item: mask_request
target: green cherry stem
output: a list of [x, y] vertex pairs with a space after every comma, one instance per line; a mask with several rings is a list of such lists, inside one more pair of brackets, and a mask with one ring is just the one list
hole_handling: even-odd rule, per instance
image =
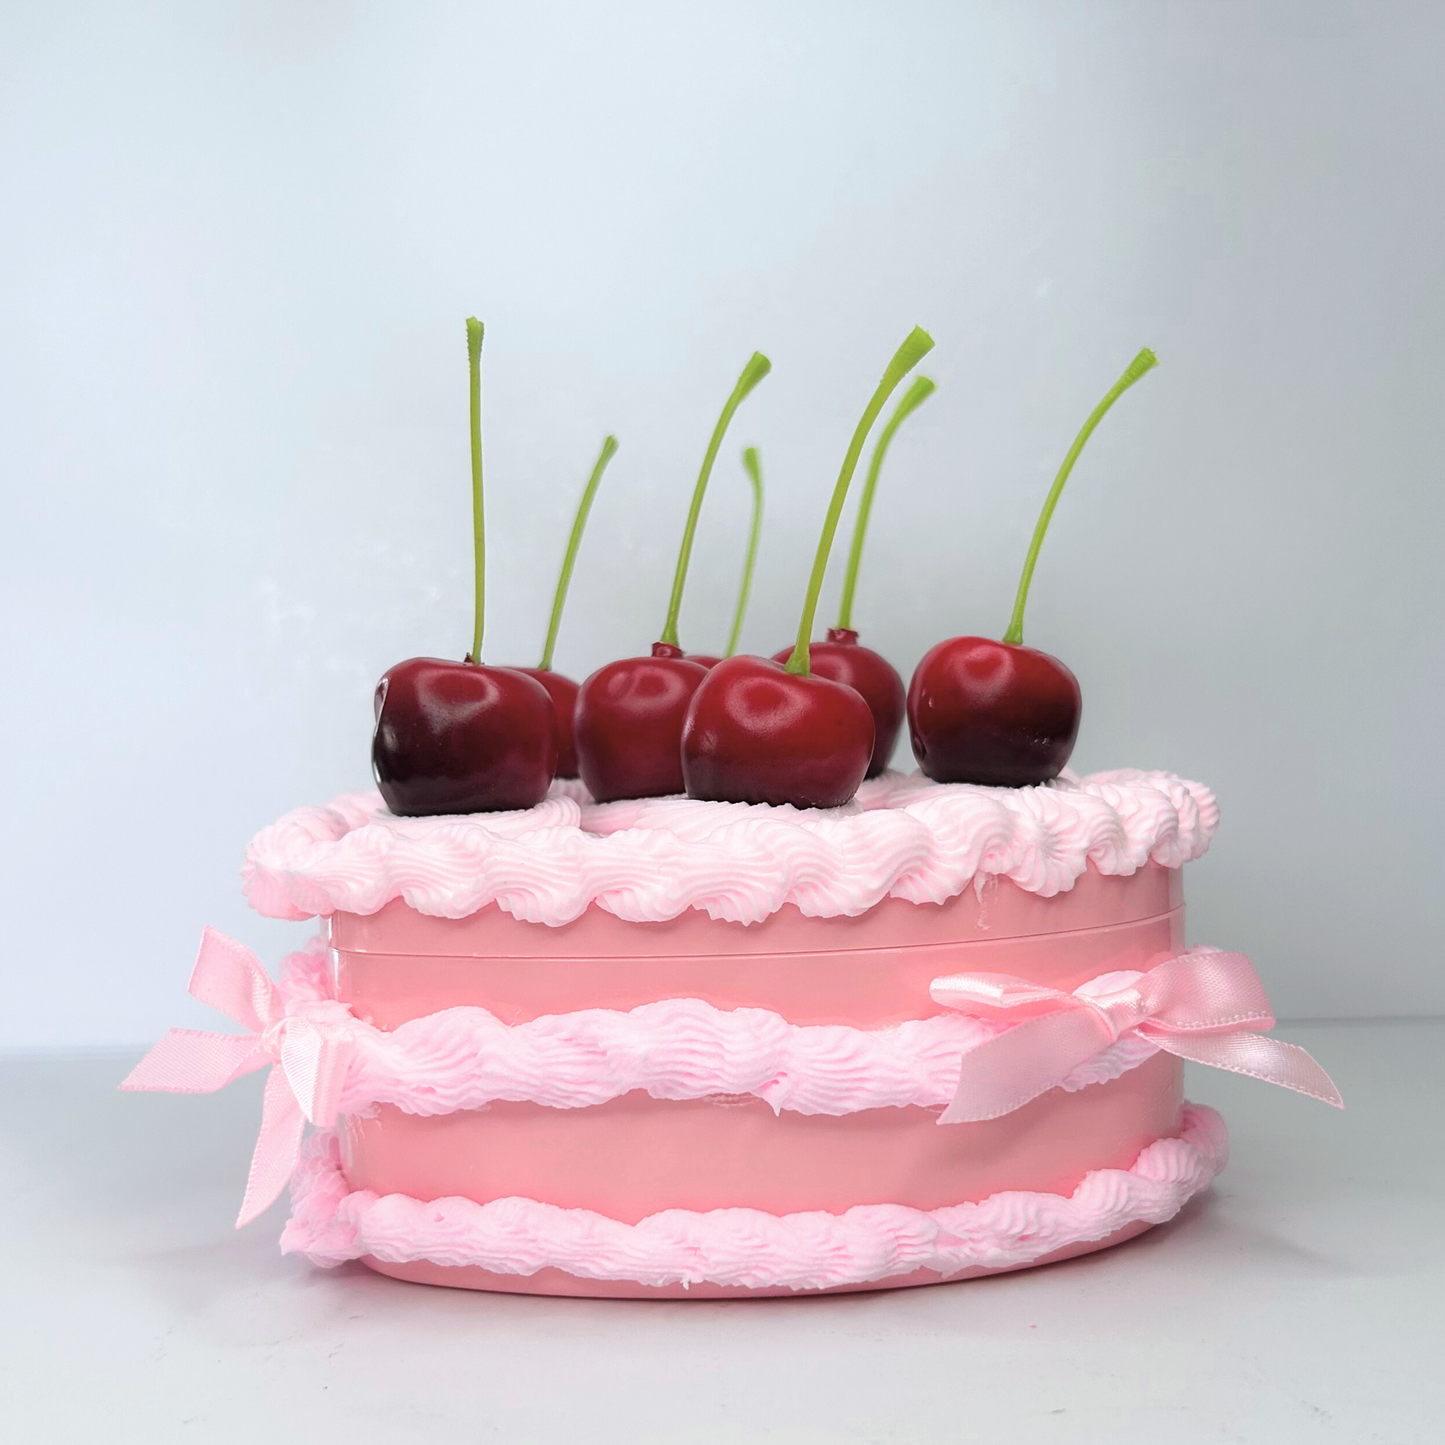
[[736, 651], [748, 604], [760, 532], [763, 506], [763, 487], [757, 447], [747, 447], [742, 454], [742, 461], [752, 487], [753, 500], [749, 539], [736, 609], [725, 656], [732, 657]]
[[544, 650], [539, 666], [540, 671], [550, 671], [562, 615], [576, 558], [595, 495], [598, 489], [605, 468], [618, 449], [618, 442], [614, 436], [608, 435], [582, 495], [574, 520], [556, 588]]
[[889, 397], [901, 381], [935, 345], [932, 338], [916, 325], [889, 363], [855, 430], [843, 463], [824, 522], [807, 591], [795, 647], [784, 669], [791, 674], [806, 676], [810, 673], [809, 643], [826, 566], [846, 495], [868, 434]]
[[1096, 427], [1118, 398], [1159, 362], [1151, 349], [1145, 348], [1138, 353], [1118, 380], [1092, 412], [1069, 449], [1049, 492], [1035, 529], [1026, 558], [1010, 622], [1003, 639], [1006, 644], [1021, 645], [1023, 638], [1023, 618], [1034, 569], [1043, 539], [1064, 486], [1081, 451]]
[[480, 664], [484, 621], [485, 597], [485, 532], [481, 432], [480, 360], [484, 333], [483, 322], [470, 316], [466, 322], [470, 391], [470, 431], [473, 519], [475, 604], [473, 641], [469, 660]]
[[936, 385], [930, 378], [920, 376], [914, 380], [885, 425], [874, 448], [856, 516], [842, 592], [837, 629], [852, 630], [851, 616], [858, 572], [878, 479], [885, 456], [892, 439], [904, 420], [937, 390]]
[[680, 550], [665, 624], [660, 641], [679, 646], [677, 625], [695, 531], [712, 468], [731, 419], [741, 402], [771, 370], [771, 363], [761, 352], [754, 352], [744, 369], [724, 406], [711, 438], [694, 491]]

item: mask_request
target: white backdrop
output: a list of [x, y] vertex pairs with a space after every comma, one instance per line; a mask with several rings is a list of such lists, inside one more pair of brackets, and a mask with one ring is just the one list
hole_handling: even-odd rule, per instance
[[1441, 861], [1442, 182], [1441, 7], [1372, 3], [408, 4], [276, 3], [8, 4], [0, 57], [0, 431], [5, 502], [6, 996], [0, 1043], [22, 1047], [139, 1042], [204, 1012], [181, 996], [199, 928], [210, 921], [274, 958], [305, 929], [256, 919], [241, 901], [236, 870], [250, 834], [289, 807], [367, 784], [371, 685], [387, 664], [418, 652], [461, 655], [470, 630], [463, 316], [485, 318], [491, 661], [536, 662], [570, 511], [605, 430], [623, 443], [594, 511], [557, 660], [573, 676], [651, 643], [660, 627], [689, 488], [718, 407], [754, 346], [776, 367], [742, 411], [713, 484], [682, 622], [685, 645], [715, 649], [725, 638], [748, 506], [736, 450], [755, 440], [771, 490], [746, 647], [771, 650], [790, 640], [825, 499], [855, 417], [892, 349], [916, 321], [933, 331], [938, 394], [900, 436], [883, 483], [859, 594], [858, 625], [905, 672], [942, 635], [1003, 629], [1028, 535], [1053, 470], [1087, 411], [1141, 344], [1163, 362], [1108, 418], [1074, 475], [1039, 564], [1026, 639], [1071, 663], [1086, 694], [1078, 767], [1163, 766], [1214, 785], [1225, 817], [1213, 854], [1190, 871], [1192, 937], [1252, 953], [1285, 1016], [1397, 1015], [1445, 1010], [1437, 882]]

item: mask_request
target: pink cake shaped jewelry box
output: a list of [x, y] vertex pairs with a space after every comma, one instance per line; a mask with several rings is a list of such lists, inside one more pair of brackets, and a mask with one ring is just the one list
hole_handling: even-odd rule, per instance
[[[322, 920], [323, 932], [270, 977], [244, 946], [208, 930], [189, 987], [245, 1030], [235, 1035], [172, 1029], [122, 1087], [204, 1093], [268, 1066], [260, 1132], [238, 1224], [245, 1224], [291, 1186], [282, 1247], [326, 1268], [352, 1259], [398, 1279], [486, 1290], [584, 1296], [706, 1298], [868, 1290], [953, 1281], [1064, 1259], [1122, 1242], [1173, 1216], [1225, 1166], [1223, 1120], [1183, 1099], [1183, 1060], [1232, 1069], [1338, 1105], [1336, 1089], [1307, 1053], [1275, 1039], [1265, 991], [1243, 954], [1186, 946], [1182, 873], [1211, 844], [1219, 814], [1209, 789], [1162, 772], [1068, 772], [1082, 704], [1076, 679], [1059, 660], [1022, 645], [1023, 608], [1043, 532], [1081, 447], [1116, 399], [1156, 363], [1143, 351], [1085, 423], [1048, 495], [1004, 640], [954, 637], [927, 652], [908, 686], [852, 629], [853, 588], [875, 488], [892, 434], [935, 388], [917, 377], [880, 430], [862, 487], [838, 625], [820, 645], [809, 638], [835, 530], [865, 444], [891, 394], [933, 345], [917, 328], [890, 362], [854, 433], [826, 514], [795, 645], [772, 659], [734, 655], [756, 547], [763, 483], [756, 449], [743, 456], [755, 499], [753, 529], [728, 657], [688, 657], [676, 625], [702, 499], [732, 416], [770, 367], [755, 353], [724, 406], [695, 486], [663, 634], [649, 655], [606, 664], [578, 686], [551, 670], [552, 650], [582, 529], [616, 442], [608, 437], [578, 508], [539, 669], [483, 665], [480, 324], [468, 322], [478, 584], [474, 642], [465, 662], [418, 657], [388, 670], [378, 687], [372, 764], [379, 790], [291, 812], [251, 842], [242, 876], [249, 901], [268, 917]], [[920, 771], [908, 777], [885, 767], [905, 717]]]

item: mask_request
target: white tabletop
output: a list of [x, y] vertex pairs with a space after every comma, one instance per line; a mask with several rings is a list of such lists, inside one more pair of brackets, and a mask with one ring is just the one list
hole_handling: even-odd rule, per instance
[[1057, 1442], [1340, 1442], [1394, 1445], [1445, 1440], [1443, 1247], [1445, 1024], [1305, 1025], [1280, 1031], [1314, 1051], [1347, 1096], [1347, 1113], [1247, 1080], [1191, 1067], [1190, 1097], [1223, 1109], [1232, 1131], [1233, 1160], [1221, 1180], [1174, 1221], [1129, 1244], [1081, 1260], [992, 1279], [889, 1293], [752, 1302], [611, 1302], [488, 1295], [399, 1284], [355, 1266], [322, 1272], [276, 1252], [283, 1204], [239, 1235], [231, 1229], [258, 1117], [260, 1081], [251, 1078], [212, 1098], [122, 1095], [112, 1089], [132, 1059], [115, 1055], [0, 1059], [0, 1235], [5, 1249], [0, 1414], [13, 1441], [202, 1442], [576, 1442]]

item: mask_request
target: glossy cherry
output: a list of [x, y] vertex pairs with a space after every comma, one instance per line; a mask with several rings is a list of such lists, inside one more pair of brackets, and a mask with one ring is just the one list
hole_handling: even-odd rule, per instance
[[555, 777], [570, 779], [579, 776], [574, 730], [574, 714], [580, 686], [576, 681], [550, 668], [517, 667], [509, 669], [532, 678], [544, 688], [554, 708], [557, 734], [557, 757]]
[[515, 670], [480, 665], [484, 619], [485, 538], [480, 415], [480, 362], [484, 327], [474, 318], [467, 319], [475, 585], [473, 647], [464, 662], [413, 657], [384, 673], [375, 691], [372, 763], [377, 784], [390, 810], [401, 815], [453, 814], [531, 808], [547, 794], [557, 761], [557, 717], [550, 696], [540, 683]]
[[[874, 750], [865, 776], [874, 778], [886, 768], [894, 751], [905, 708], [905, 687], [899, 672], [880, 654], [859, 644], [851, 619], [861, 558], [881, 468], [892, 440], [902, 424], [936, 389], [936, 383], [921, 375], [912, 382], [882, 430], [875, 445], [858, 506], [841, 596], [838, 625], [828, 631], [826, 643], [810, 645], [809, 658], [811, 671], [850, 686], [861, 693], [873, 714], [875, 729]], [[787, 650], [774, 654], [776, 660], [785, 662], [791, 653]]]
[[555, 592], [543, 654], [538, 667], [513, 669], [534, 678], [545, 688], [555, 708], [558, 738], [557, 777], [569, 779], [579, 776], [574, 731], [574, 717], [579, 684], [552, 669], [552, 660], [575, 561], [591, 508], [605, 468], [618, 449], [617, 439], [608, 434], [582, 495], [574, 519]]
[[717, 665], [723, 659], [713, 655], [692, 653], [684, 653], [685, 658], [709, 670]]
[[603, 802], [624, 798], [668, 795], [684, 791], [679, 742], [690, 701], [709, 671], [684, 657], [680, 648], [661, 642], [654, 644], [651, 657], [624, 659], [605, 665], [586, 679], [579, 690], [575, 716], [575, 739], [580, 776], [594, 799]]
[[683, 742], [683, 770], [690, 798], [826, 809], [842, 805], [854, 796], [872, 758], [874, 725], [867, 702], [854, 688], [816, 674], [795, 675], [774, 660], [739, 655], [720, 662], [711, 670], [691, 701]]
[[580, 777], [598, 802], [682, 792], [681, 735], [690, 700], [709, 670], [702, 664], [687, 658], [678, 642], [677, 625], [697, 521], [717, 453], [737, 406], [772, 368], [766, 356], [755, 352], [745, 367], [724, 406], [709, 443], [694, 491], [682, 540], [662, 639], [653, 645], [650, 656], [625, 659], [608, 664], [584, 680], [578, 695], [574, 718], [574, 732]]
[[1069, 760], [1078, 733], [1082, 707], [1081, 689], [1072, 671], [1059, 659], [1021, 644], [1024, 611], [1038, 552], [1061, 491], [1087, 439], [1119, 396], [1158, 363], [1153, 352], [1142, 350], [1091, 414], [1069, 450], [1046, 499], [1027, 554], [1010, 624], [1002, 641], [970, 636], [949, 639], [934, 646], [921, 660], [909, 685], [907, 709], [912, 747], [923, 773], [938, 782], [1016, 787], [1036, 785], [1056, 777]]
[[[860, 694], [869, 708], [874, 722], [874, 744], [865, 777], [875, 777], [885, 769], [892, 756], [905, 715], [905, 686], [899, 673], [881, 654], [858, 643], [856, 632], [850, 629], [829, 628], [826, 642], [809, 644], [809, 663], [812, 674], [849, 686]], [[774, 654], [774, 661], [785, 663], [793, 651], [789, 647]]]
[[377, 784], [389, 809], [397, 815], [412, 816], [531, 808], [547, 796], [557, 761], [556, 717], [550, 697], [540, 684], [516, 670], [429, 658], [412, 658], [386, 670], [376, 688], [372, 761]]
[[936, 644], [919, 663], [908, 690], [908, 714], [913, 751], [924, 774], [937, 781], [1016, 787], [1042, 783], [1057, 776], [1071, 755], [1080, 724], [1082, 701], [1077, 678], [1061, 661], [1037, 650], [980, 637], [957, 637]]
[[854, 688], [811, 673], [809, 640], [826, 565], [847, 492], [867, 435], [891, 392], [932, 347], [932, 339], [916, 326], [891, 360], [851, 439], [824, 521], [800, 621], [798, 640], [785, 665], [762, 658], [733, 657], [710, 670], [692, 698], [682, 736], [683, 772], [690, 798], [833, 808], [849, 801], [862, 781], [874, 754], [875, 728], [870, 706]]

